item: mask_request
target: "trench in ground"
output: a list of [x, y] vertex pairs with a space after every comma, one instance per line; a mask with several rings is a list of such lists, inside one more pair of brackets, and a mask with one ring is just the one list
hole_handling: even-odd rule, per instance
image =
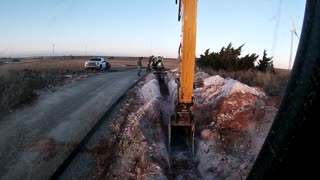
[[[86, 143], [77, 156], [59, 177], [59, 179], [69, 179], [72, 177], [82, 179], [108, 179], [108, 174], [113, 167], [109, 166], [116, 161], [116, 152], [118, 148], [119, 139], [106, 140], [110, 138], [112, 130], [107, 124], [113, 123], [116, 114], [120, 113], [119, 116], [125, 117], [133, 111], [138, 105], [133, 104], [134, 100], [126, 103], [122, 102], [117, 105], [114, 113], [111, 113], [108, 121], [104, 121], [106, 124], [103, 124], [95, 133], [91, 139]], [[183, 152], [181, 153], [170, 154], [170, 161], [168, 166], [162, 163], [156, 162], [162, 165], [165, 175], [169, 179], [175, 179], [180, 177], [180, 179], [199, 179], [201, 176], [197, 168], [197, 164], [191, 156], [189, 152], [185, 153], [181, 149], [190, 149], [188, 144], [186, 142], [186, 132], [180, 128], [173, 128], [172, 132], [177, 149], [171, 152]], [[168, 140], [168, 120], [171, 116], [168, 114], [170, 107], [170, 99], [166, 76], [162, 78], [157, 78], [159, 83], [160, 91], [162, 96], [160, 99], [160, 118], [162, 121], [162, 132], [166, 138], [167, 152], [169, 155]], [[134, 91], [137, 91], [139, 87], [130, 89], [126, 99], [136, 99], [132, 95]], [[125, 121], [119, 121], [121, 122], [119, 130], [116, 133], [122, 132], [127, 122]], [[124, 108], [125, 111], [119, 112], [120, 107]], [[153, 161], [158, 161], [156, 157]], [[103, 139], [103, 143], [101, 146], [100, 144]]]
[[[190, 132], [187, 131], [190, 130], [190, 127], [178, 127], [180, 126], [171, 127], [171, 146], [169, 143], [169, 134], [168, 127], [170, 120], [172, 114], [165, 116], [163, 114], [171, 111], [167, 109], [171, 107], [168, 103], [170, 103], [170, 98], [169, 94], [168, 81], [168, 76], [158, 75], [157, 79], [159, 83], [160, 91], [162, 98], [160, 103], [164, 105], [161, 106], [162, 116], [161, 117], [162, 121], [163, 133], [165, 134], [167, 141], [166, 140], [167, 145], [167, 149], [170, 159], [168, 178], [171, 179], [181, 178], [196, 179], [201, 178], [200, 172], [198, 171], [197, 166], [198, 163], [194, 160], [192, 153], [192, 147], [189, 140]], [[169, 153], [169, 145], [170, 149]]]

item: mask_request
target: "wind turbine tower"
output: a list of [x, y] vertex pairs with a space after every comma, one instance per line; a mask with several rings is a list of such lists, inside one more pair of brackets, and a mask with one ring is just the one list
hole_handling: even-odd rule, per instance
[[54, 57], [55, 55], [55, 44], [53, 42], [52, 47], [52, 53]]
[[296, 36], [299, 40], [299, 37], [297, 33], [295, 28], [294, 19], [292, 19], [292, 23], [291, 38], [290, 53], [289, 57], [289, 61], [288, 70], [289, 70], [291, 69], [292, 59], [293, 42], [294, 35], [296, 35]]

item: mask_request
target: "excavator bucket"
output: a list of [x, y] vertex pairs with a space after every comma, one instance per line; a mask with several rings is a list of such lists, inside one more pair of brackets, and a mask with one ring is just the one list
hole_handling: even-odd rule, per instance
[[168, 135], [169, 141], [168, 139], [169, 147], [169, 151], [171, 156], [177, 156], [181, 157], [181, 156], [190, 158], [189, 157], [193, 158], [194, 154], [194, 141], [195, 125], [193, 121], [191, 115], [185, 114], [186, 115], [182, 115], [182, 117], [175, 117], [172, 118], [168, 127]]

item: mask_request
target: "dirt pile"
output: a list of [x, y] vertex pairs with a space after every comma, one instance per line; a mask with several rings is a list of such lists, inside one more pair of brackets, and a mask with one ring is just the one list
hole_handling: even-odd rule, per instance
[[109, 179], [159, 179], [166, 179], [166, 172], [168, 168], [169, 161], [169, 157], [167, 153], [167, 148], [165, 144], [165, 139], [163, 131], [162, 133], [161, 116], [161, 111], [159, 101], [161, 96], [158, 82], [153, 75], [148, 75], [146, 78], [145, 83], [140, 83], [138, 88], [130, 95], [126, 106], [128, 107], [123, 109], [131, 113], [124, 113], [123, 115], [116, 119], [113, 125], [113, 140], [116, 146], [113, 163], [110, 166], [106, 178]]
[[168, 92], [161, 95], [159, 82], [154, 75], [148, 75], [144, 82], [139, 83], [137, 87], [129, 93], [128, 99], [119, 116], [113, 123], [113, 146], [113, 158], [104, 178], [111, 179], [245, 179], [260, 149], [270, 127], [277, 110], [274, 102], [259, 88], [250, 87], [235, 80], [216, 76], [210, 76], [205, 73], [196, 73], [195, 77], [194, 104], [193, 108], [196, 124], [196, 152], [194, 160], [186, 159], [170, 159], [166, 145], [167, 123], [173, 112], [174, 102], [177, 95], [176, 72], [171, 71], [166, 80], [168, 87]]
[[235, 80], [228, 78], [225, 79], [219, 76], [209, 76], [204, 73], [196, 73], [195, 78], [195, 83], [197, 87], [194, 91], [194, 98], [195, 102], [194, 109], [198, 137], [196, 141], [196, 159], [199, 163], [198, 168], [203, 178], [208, 179], [244, 179], [248, 173], [262, 145], [277, 111], [275, 107], [271, 106], [270, 100], [260, 88], [250, 87]]

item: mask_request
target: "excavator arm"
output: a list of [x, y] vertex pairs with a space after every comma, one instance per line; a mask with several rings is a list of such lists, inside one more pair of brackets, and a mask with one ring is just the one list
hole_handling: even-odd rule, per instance
[[195, 60], [196, 40], [196, 28], [197, 6], [197, 0], [180, 0], [180, 7], [182, 10], [178, 11], [182, 13], [182, 38], [180, 52], [181, 56], [180, 57], [180, 70], [179, 75], [180, 73], [179, 82], [179, 103], [189, 105], [187, 104], [192, 104], [192, 99], [194, 79]]
[[179, 53], [178, 58], [180, 62], [179, 73], [179, 77], [177, 81], [178, 88], [177, 89], [178, 97], [175, 104], [175, 112], [170, 121], [169, 130], [169, 148], [170, 152], [177, 153], [175, 152], [182, 153], [194, 154], [194, 135], [195, 125], [193, 119], [193, 114], [191, 108], [193, 104], [193, 92], [195, 61], [196, 39], [196, 28], [197, 6], [197, 0], [179, 0], [179, 7], [178, 20], [182, 22], [182, 37], [179, 49]]

